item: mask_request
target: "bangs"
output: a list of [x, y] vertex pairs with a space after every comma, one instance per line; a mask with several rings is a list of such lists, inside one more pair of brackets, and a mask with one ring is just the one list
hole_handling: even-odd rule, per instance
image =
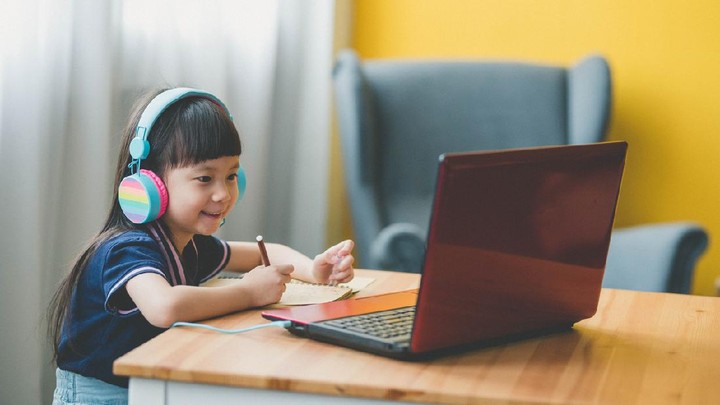
[[165, 111], [152, 130], [151, 150], [159, 153], [155, 157], [155, 165], [163, 169], [184, 167], [227, 156], [239, 156], [242, 151], [240, 137], [231, 119], [222, 107], [207, 99], [198, 97], [183, 100]]

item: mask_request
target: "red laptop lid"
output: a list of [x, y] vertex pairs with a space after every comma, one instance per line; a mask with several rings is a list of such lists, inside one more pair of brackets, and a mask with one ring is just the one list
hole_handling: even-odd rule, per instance
[[446, 154], [441, 159], [411, 346], [412, 352], [422, 352], [532, 331], [568, 326], [595, 313], [598, 302], [627, 148], [625, 141], [596, 144], [536, 148], [488, 152]]

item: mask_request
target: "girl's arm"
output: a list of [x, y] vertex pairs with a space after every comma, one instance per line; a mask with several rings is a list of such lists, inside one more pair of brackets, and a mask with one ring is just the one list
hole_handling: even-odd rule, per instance
[[225, 269], [231, 271], [242, 272], [246, 272], [258, 266], [262, 266], [262, 261], [258, 246], [256, 243], [246, 242], [234, 242], [232, 241], [228, 243], [230, 247], [230, 256], [229, 261]]
[[[311, 273], [313, 261], [305, 255], [291, 248], [284, 245], [272, 243], [266, 243], [266, 247], [271, 264], [292, 264], [296, 270], [293, 273], [293, 277], [306, 281], [316, 282]], [[228, 242], [231, 251], [229, 261], [226, 270], [233, 271], [247, 271], [258, 266], [262, 266], [262, 260], [259, 248], [257, 243], [245, 242]]]
[[352, 249], [354, 245], [352, 241], [347, 240], [329, 248], [312, 260], [298, 251], [279, 244], [266, 244], [271, 266], [257, 266], [261, 261], [259, 250], [256, 243], [242, 242], [229, 242], [231, 254], [227, 269], [235, 271], [250, 271], [236, 283], [220, 287], [171, 286], [164, 277], [154, 273], [146, 273], [138, 275], [129, 280], [125, 287], [128, 294], [145, 318], [156, 327], [167, 328], [177, 321], [196, 321], [278, 302], [286, 288], [285, 284], [290, 281], [291, 275], [299, 279], [310, 282], [334, 283], [350, 281], [354, 277]]
[[125, 288], [128, 294], [145, 318], [155, 327], [168, 328], [176, 321], [196, 321], [278, 302], [285, 289], [285, 283], [289, 282], [293, 267], [289, 265], [274, 265], [254, 269], [236, 283], [220, 287], [171, 286], [164, 277], [154, 273], [145, 273], [134, 277], [128, 281]]
[[[354, 244], [351, 240], [346, 240], [328, 249], [313, 259], [287, 246], [273, 243], [266, 243], [270, 264], [292, 264], [294, 268], [293, 277], [307, 282], [334, 283], [351, 281], [354, 273], [352, 266], [354, 259], [351, 254]], [[257, 243], [243, 242], [228, 242], [231, 252], [229, 262], [226, 269], [232, 271], [246, 271], [263, 263]]]

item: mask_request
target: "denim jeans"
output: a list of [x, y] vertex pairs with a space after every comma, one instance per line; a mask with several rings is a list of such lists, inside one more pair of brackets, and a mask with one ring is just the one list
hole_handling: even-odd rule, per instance
[[128, 390], [100, 380], [84, 376], [57, 368], [56, 371], [56, 387], [53, 397], [53, 405], [126, 405], [128, 402]]

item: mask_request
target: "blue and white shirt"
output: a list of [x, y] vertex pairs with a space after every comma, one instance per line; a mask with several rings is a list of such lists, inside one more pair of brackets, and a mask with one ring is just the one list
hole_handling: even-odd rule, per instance
[[228, 243], [211, 236], [195, 235], [181, 253], [174, 247], [168, 230], [157, 220], [140, 229], [131, 231], [115, 236], [98, 246], [81, 275], [73, 295], [59, 344], [58, 367], [62, 369], [124, 387], [128, 386], [128, 378], [112, 375], [112, 364], [114, 360], [164, 331], [150, 324], [142, 315], [125, 290], [125, 285], [131, 278], [144, 273], [155, 273], [162, 276], [172, 285], [198, 285], [220, 272], [228, 264], [230, 253]]

